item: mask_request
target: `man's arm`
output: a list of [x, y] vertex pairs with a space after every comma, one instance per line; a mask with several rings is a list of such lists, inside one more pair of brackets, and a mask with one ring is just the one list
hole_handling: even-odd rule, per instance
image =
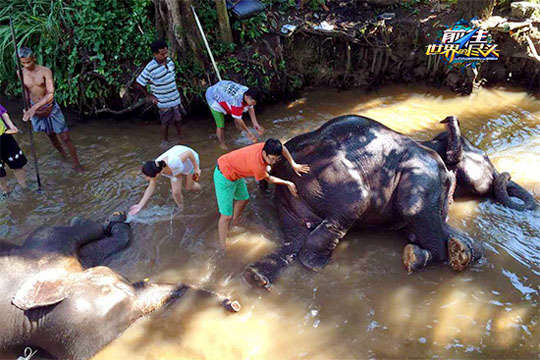
[[258, 139], [249, 131], [249, 129], [241, 117], [240, 118], [233, 116], [234, 122], [235, 120], [235, 124], [241, 131], [245, 131], [248, 137], [252, 142], [256, 143]]
[[294, 183], [290, 181], [284, 180], [280, 178], [266, 174], [268, 175], [266, 179], [269, 182], [278, 185], [283, 185], [287, 186], [289, 190], [292, 194], [293, 196], [298, 197], [297, 191], [296, 187]]
[[141, 85], [139, 82], [135, 81], [135, 87], [139, 92], [143, 94], [144, 97], [150, 99], [150, 100], [153, 104], [157, 104], [158, 102], [157, 98], [149, 93], [148, 92], [145, 86]]
[[41, 107], [52, 102], [54, 98], [54, 84], [52, 75], [52, 71], [48, 68], [42, 67], [41, 70], [45, 81], [46, 91], [45, 95], [28, 110], [24, 113], [23, 117], [23, 121], [27, 121], [34, 116], [36, 111]]
[[310, 169], [308, 165], [298, 164], [295, 162], [285, 145], [283, 145], [282, 152], [283, 157], [287, 160], [295, 172], [299, 177], [303, 173], [308, 173]]
[[188, 159], [190, 160], [193, 165], [194, 169], [194, 173], [200, 176], [200, 173], [201, 171], [194, 155], [192, 151], [188, 150], [187, 150], [180, 156], [180, 160], [183, 162]]
[[256, 118], [255, 111], [253, 107], [248, 108], [248, 112], [254, 128], [256, 129], [259, 134], [259, 135], [263, 135], [265, 130], [258, 122]]

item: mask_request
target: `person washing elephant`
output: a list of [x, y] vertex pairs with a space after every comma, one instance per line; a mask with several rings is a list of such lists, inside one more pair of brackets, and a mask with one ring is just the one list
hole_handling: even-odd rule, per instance
[[308, 165], [297, 164], [285, 146], [278, 139], [269, 139], [264, 143], [257, 143], [228, 153], [218, 158], [214, 174], [214, 182], [216, 195], [220, 216], [218, 226], [220, 246], [226, 250], [226, 240], [231, 221], [236, 222], [239, 218], [248, 202], [249, 196], [244, 178], [253, 177], [258, 181], [265, 180], [274, 184], [287, 186], [291, 194], [297, 197], [297, 190], [294, 182], [282, 179], [278, 177], [269, 175], [267, 168], [273, 165], [283, 156], [293, 170], [296, 175], [300, 176], [304, 173], [308, 173], [310, 169]]
[[225, 142], [224, 128], [225, 124], [224, 115], [231, 115], [235, 122], [235, 124], [240, 130], [245, 132], [247, 137], [254, 143], [258, 140], [249, 130], [242, 118], [243, 113], [247, 111], [254, 127], [260, 136], [264, 135], [264, 129], [258, 122], [256, 118], [254, 107], [259, 99], [259, 93], [257, 89], [244, 86], [228, 80], [222, 80], [207, 89], [205, 95], [209, 107], [216, 124], [216, 134], [221, 148], [227, 150], [228, 148]]
[[177, 145], [159, 156], [156, 160], [148, 161], [142, 166], [141, 171], [149, 183], [140, 202], [130, 207], [129, 215], [135, 215], [145, 206], [155, 191], [157, 180], [157, 175], [161, 175], [170, 179], [172, 195], [175, 202], [181, 209], [183, 200], [182, 189], [182, 183], [184, 182], [186, 191], [200, 191], [201, 187], [198, 182], [201, 174], [199, 156], [197, 152], [187, 146]]

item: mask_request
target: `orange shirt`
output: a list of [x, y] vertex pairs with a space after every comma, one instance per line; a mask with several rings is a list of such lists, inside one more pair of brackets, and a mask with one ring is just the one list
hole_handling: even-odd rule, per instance
[[263, 161], [262, 152], [265, 143], [258, 143], [256, 144], [250, 145], [223, 155], [217, 159], [220, 172], [229, 180], [232, 181], [247, 177], [253, 177], [259, 181], [265, 179], [267, 176], [266, 168], [267, 164]]

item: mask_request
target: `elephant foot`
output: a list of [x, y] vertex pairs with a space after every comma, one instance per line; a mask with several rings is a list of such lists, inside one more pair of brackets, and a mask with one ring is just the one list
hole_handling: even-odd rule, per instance
[[237, 301], [231, 301], [230, 299], [226, 299], [222, 301], [221, 304], [227, 311], [232, 312], [239, 312], [241, 308], [241, 306], [239, 302]]
[[76, 226], [80, 224], [84, 221], [84, 218], [83, 218], [79, 216], [76, 216], [72, 218], [70, 222], [70, 226]]
[[248, 267], [247, 267], [243, 274], [243, 275], [247, 282], [253, 286], [263, 288], [269, 291], [272, 284], [268, 278], [264, 275], [259, 272], [254, 266], [250, 266]]
[[316, 251], [304, 247], [299, 253], [298, 258], [301, 263], [306, 267], [314, 271], [319, 271], [327, 265], [331, 258], [330, 254], [321, 254]]
[[448, 243], [448, 253], [449, 263], [452, 268], [456, 271], [463, 271], [468, 267], [471, 262], [472, 258], [472, 254], [470, 249], [466, 242], [456, 238], [451, 238]]
[[125, 223], [126, 219], [127, 219], [126, 214], [125, 212], [121, 211], [116, 211], [118, 212], [114, 212], [111, 216], [109, 216], [108, 222], [105, 228], [105, 233], [110, 235], [112, 230], [112, 228], [115, 224], [120, 223]]
[[416, 245], [412, 244], [408, 244], [403, 248], [402, 260], [405, 267], [409, 275], [410, 274], [415, 271], [425, 268], [431, 259], [431, 253], [427, 250], [423, 249]]

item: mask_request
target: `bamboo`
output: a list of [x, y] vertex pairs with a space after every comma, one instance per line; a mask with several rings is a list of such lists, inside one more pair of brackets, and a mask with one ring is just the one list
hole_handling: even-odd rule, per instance
[[211, 51], [209, 46], [205, 35], [197, 15], [195, 10], [193, 6], [191, 6], [192, 11], [198, 27], [209, 55], [210, 58], [216, 72], [217, 78], [218, 76], [219, 81], [222, 81], [220, 74], [218, 69]]

